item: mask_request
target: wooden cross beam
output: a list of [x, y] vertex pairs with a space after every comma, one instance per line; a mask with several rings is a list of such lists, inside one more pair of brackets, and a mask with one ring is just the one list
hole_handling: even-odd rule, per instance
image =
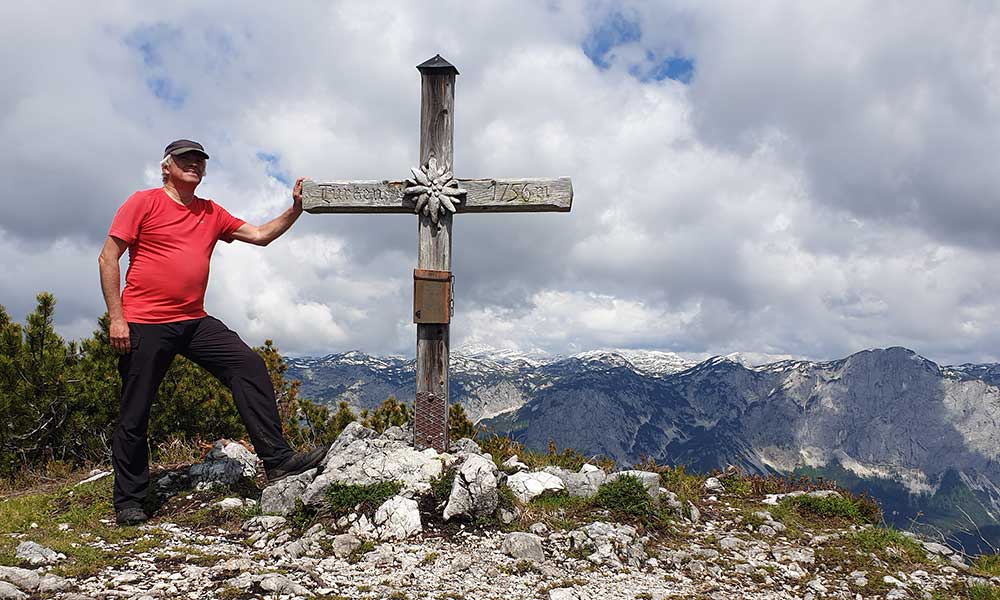
[[462, 179], [453, 177], [454, 86], [457, 69], [438, 55], [416, 67], [421, 72], [421, 104], [419, 168], [411, 168], [411, 178], [376, 181], [338, 181], [319, 183], [307, 180], [302, 185], [303, 209], [310, 213], [415, 213], [419, 215], [417, 267], [414, 272], [414, 321], [417, 325], [416, 370], [416, 396], [414, 400], [414, 446], [420, 449], [431, 448], [443, 453], [448, 448], [448, 381], [451, 287], [451, 238], [453, 213], [571, 211], [572, 185], [568, 177], [544, 179]]

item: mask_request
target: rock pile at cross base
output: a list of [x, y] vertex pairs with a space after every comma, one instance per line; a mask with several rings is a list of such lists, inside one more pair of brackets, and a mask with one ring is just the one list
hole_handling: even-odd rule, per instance
[[[980, 579], [971, 576], [966, 559], [947, 547], [913, 537], [927, 554], [924, 568], [885, 574], [887, 565], [872, 553], [870, 569], [847, 570], [816, 560], [823, 548], [836, 547], [842, 537], [867, 526], [850, 526], [839, 532], [786, 537], [786, 527], [767, 510], [779, 497], [764, 498], [752, 521], [724, 502], [725, 488], [715, 477], [706, 480], [698, 500], [702, 510], [660, 487], [659, 473], [628, 471], [609, 474], [587, 463], [577, 473], [552, 466], [533, 472], [514, 456], [500, 467], [470, 439], [459, 440], [446, 455], [411, 447], [411, 432], [395, 426], [380, 434], [352, 422], [332, 446], [322, 468], [282, 480], [262, 490], [258, 514], [244, 520], [240, 533], [208, 532], [163, 521], [139, 528], [151, 539], [160, 539], [158, 546], [142, 552], [122, 546], [123, 562], [87, 578], [61, 578], [48, 572], [65, 557], [26, 540], [17, 551], [24, 567], [0, 567], [0, 599], [58, 598], [64, 600], [119, 598], [145, 600], [164, 598], [230, 599], [365, 598], [495, 599], [536, 598], [559, 600], [706, 598], [716, 599], [943, 598], [966, 585], [1000, 585], [1000, 578]], [[637, 477], [653, 500], [673, 515], [670, 536], [645, 535], [634, 526], [603, 519], [562, 528], [531, 521], [532, 498], [555, 493], [585, 497], [594, 495], [601, 485], [626, 475]], [[359, 510], [306, 527], [295, 520], [305, 511], [322, 514], [326, 492], [333, 484], [372, 484], [397, 481], [400, 491], [371, 511]], [[205, 489], [233, 484], [250, 472], [257, 458], [237, 444], [220, 444], [184, 476], [189, 487]], [[446, 502], [433, 500], [432, 485], [448, 472], [454, 476]], [[230, 497], [216, 504], [215, 510], [247, 510], [256, 500]], [[502, 503], [500, 487], [506, 486], [519, 502]], [[527, 523], [527, 531], [505, 531], [502, 524]], [[156, 482], [162, 490], [173, 484], [169, 476]]]

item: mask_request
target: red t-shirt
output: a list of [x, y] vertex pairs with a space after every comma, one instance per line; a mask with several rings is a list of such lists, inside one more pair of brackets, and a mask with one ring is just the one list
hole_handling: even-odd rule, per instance
[[109, 234], [129, 244], [129, 266], [122, 295], [123, 310], [126, 321], [137, 323], [166, 323], [206, 317], [203, 305], [208, 281], [210, 258], [216, 243], [220, 239], [228, 243], [233, 240], [232, 233], [245, 223], [210, 200], [195, 198], [187, 207], [174, 201], [161, 187], [133, 193], [118, 210], [110, 227]]

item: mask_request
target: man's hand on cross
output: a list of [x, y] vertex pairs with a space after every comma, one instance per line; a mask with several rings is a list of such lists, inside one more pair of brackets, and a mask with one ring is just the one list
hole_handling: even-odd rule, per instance
[[298, 177], [294, 185], [292, 193], [293, 201], [293, 209], [300, 214], [302, 210], [302, 182], [307, 178], [303, 177]]

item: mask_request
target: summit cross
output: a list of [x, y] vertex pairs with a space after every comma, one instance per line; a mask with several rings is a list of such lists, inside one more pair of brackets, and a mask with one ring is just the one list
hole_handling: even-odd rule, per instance
[[458, 70], [441, 56], [437, 55], [417, 67], [421, 75], [421, 98], [419, 167], [411, 168], [408, 180], [302, 182], [302, 203], [305, 211], [311, 213], [409, 213], [418, 215], [418, 260], [414, 275], [414, 321], [417, 325], [416, 380], [414, 407], [414, 446], [419, 449], [432, 448], [442, 453], [448, 446], [449, 342], [452, 304], [451, 246], [453, 214], [501, 212], [569, 212], [572, 204], [572, 186], [569, 178], [473, 179], [453, 178], [454, 86]]

